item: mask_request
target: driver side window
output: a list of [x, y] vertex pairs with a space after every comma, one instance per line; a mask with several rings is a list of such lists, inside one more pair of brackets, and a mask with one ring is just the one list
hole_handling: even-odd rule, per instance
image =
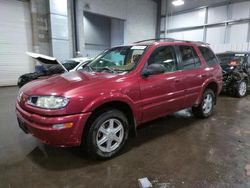
[[160, 64], [164, 66], [165, 70], [165, 72], [174, 72], [178, 70], [176, 57], [174, 47], [172, 46], [163, 46], [158, 48], [151, 54], [151, 55], [148, 60], [148, 65], [155, 64]]

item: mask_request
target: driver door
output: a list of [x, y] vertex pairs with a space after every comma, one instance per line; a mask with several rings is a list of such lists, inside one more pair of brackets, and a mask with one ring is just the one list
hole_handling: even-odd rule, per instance
[[152, 120], [178, 110], [182, 107], [185, 96], [184, 93], [184, 85], [182, 80], [184, 79], [181, 72], [178, 70], [178, 66], [175, 48], [174, 46], [162, 46], [155, 49], [150, 56], [144, 68], [146, 68], [151, 64], [162, 64], [165, 68], [165, 72], [160, 74], [152, 75], [145, 77], [140, 76], [139, 80], [140, 84], [140, 88], [142, 101], [143, 121], [144, 122]]

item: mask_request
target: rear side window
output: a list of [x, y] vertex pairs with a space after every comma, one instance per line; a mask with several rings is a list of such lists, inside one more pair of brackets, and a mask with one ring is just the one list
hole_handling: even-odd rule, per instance
[[201, 52], [208, 66], [212, 66], [218, 64], [219, 64], [219, 63], [214, 53], [209, 48], [200, 46], [199, 49]]
[[245, 60], [245, 54], [238, 54], [230, 53], [227, 53], [223, 54], [218, 54], [217, 56], [220, 61], [221, 66], [228, 66], [228, 65], [236, 63], [236, 64], [240, 64], [240, 65], [244, 64]]
[[181, 45], [183, 46], [179, 46], [179, 48], [182, 60], [183, 70], [187, 70], [194, 69], [198, 67], [200, 67], [201, 63], [199, 58], [196, 52], [192, 46], [187, 46]]

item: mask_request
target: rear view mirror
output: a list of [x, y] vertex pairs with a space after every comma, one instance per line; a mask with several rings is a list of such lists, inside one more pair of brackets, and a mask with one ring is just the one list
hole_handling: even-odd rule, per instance
[[165, 72], [165, 67], [161, 64], [152, 64], [150, 65], [142, 71], [142, 76], [146, 77], [150, 75], [161, 74]]

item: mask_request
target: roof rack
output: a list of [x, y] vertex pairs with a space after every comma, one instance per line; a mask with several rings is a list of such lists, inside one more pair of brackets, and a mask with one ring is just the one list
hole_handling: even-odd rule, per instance
[[152, 39], [147, 39], [134, 42], [135, 44], [145, 42], [152, 41], [156, 42], [157, 41], [161, 41], [176, 42], [174, 41], [186, 42], [195, 43], [205, 45], [209, 45], [208, 43], [200, 41], [193, 41], [183, 40], [171, 38], [156, 38]]

